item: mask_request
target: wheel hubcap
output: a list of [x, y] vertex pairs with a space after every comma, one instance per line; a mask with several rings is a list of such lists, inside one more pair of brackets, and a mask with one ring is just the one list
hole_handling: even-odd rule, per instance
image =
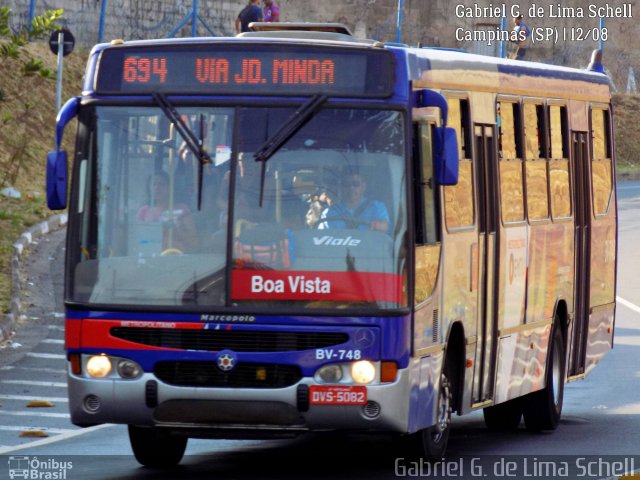
[[452, 410], [451, 405], [451, 393], [450, 384], [448, 378], [443, 374], [441, 378], [441, 384], [438, 409], [438, 420], [436, 424], [436, 428], [434, 429], [433, 438], [436, 443], [440, 440], [448, 428], [451, 421], [451, 414]]
[[556, 340], [554, 347], [553, 358], [553, 362], [551, 374], [553, 375], [552, 381], [553, 397], [554, 405], [558, 408], [559, 398], [559, 394], [562, 380], [561, 375], [561, 360], [558, 354], [560, 350], [558, 347], [558, 343]]

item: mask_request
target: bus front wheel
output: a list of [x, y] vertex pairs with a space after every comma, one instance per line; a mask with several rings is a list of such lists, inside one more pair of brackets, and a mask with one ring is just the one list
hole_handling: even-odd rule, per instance
[[545, 388], [539, 391], [530, 394], [523, 398], [524, 407], [523, 411], [526, 428], [531, 431], [555, 430], [559, 423], [562, 409], [563, 399], [565, 367], [565, 350], [563, 336], [557, 321], [551, 335], [550, 349], [547, 367]]
[[419, 453], [427, 461], [440, 461], [445, 455], [450, 432], [453, 407], [453, 394], [451, 382], [452, 377], [447, 365], [451, 362], [446, 362], [441, 376], [437, 410], [437, 423], [414, 434]]
[[146, 467], [157, 468], [164, 468], [177, 465], [181, 460], [185, 451], [188, 439], [187, 437], [173, 435], [167, 431], [152, 427], [140, 427], [129, 425], [128, 429], [131, 446], [135, 457], [138, 462]]

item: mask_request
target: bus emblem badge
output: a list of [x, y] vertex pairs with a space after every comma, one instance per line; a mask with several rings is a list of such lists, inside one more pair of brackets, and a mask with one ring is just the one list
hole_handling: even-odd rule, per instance
[[237, 360], [235, 353], [229, 350], [224, 350], [219, 353], [217, 360], [217, 365], [220, 370], [224, 372], [230, 371], [235, 367]]
[[374, 335], [372, 331], [368, 329], [359, 329], [355, 332], [353, 342], [361, 348], [368, 348], [374, 343], [375, 339]]

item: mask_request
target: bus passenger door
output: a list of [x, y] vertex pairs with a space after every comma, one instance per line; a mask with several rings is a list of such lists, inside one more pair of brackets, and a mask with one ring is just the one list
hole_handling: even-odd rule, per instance
[[478, 267], [478, 337], [476, 357], [477, 361], [474, 377], [474, 403], [492, 400], [495, 377], [495, 369], [497, 346], [497, 291], [498, 283], [496, 277], [499, 271], [498, 260], [498, 223], [499, 219], [498, 210], [497, 166], [495, 136], [495, 127], [491, 125], [474, 124], [475, 159], [478, 198], [478, 253], [477, 257]]
[[590, 307], [589, 303], [590, 267], [590, 231], [591, 227], [589, 165], [588, 142], [588, 134], [584, 132], [572, 132], [572, 150], [575, 216], [574, 247], [575, 256], [574, 261], [575, 266], [574, 295], [575, 300], [573, 334], [571, 341], [571, 352], [569, 376], [579, 375], [585, 372], [586, 346], [587, 341]]

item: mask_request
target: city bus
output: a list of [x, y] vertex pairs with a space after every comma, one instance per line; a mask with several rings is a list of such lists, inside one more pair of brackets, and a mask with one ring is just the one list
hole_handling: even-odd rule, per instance
[[[321, 431], [389, 433], [429, 461], [444, 457], [454, 416], [482, 410], [488, 429], [554, 430], [559, 424], [565, 383], [585, 377], [613, 346], [617, 240], [612, 94], [598, 54], [587, 70], [475, 55], [456, 50], [415, 47], [357, 38], [341, 25], [280, 24], [228, 38], [194, 38], [112, 42], [95, 46], [89, 57], [81, 95], [70, 99], [58, 113], [55, 150], [47, 156], [47, 196], [50, 209], [68, 209], [65, 296], [70, 421], [83, 427], [106, 423], [126, 424], [133, 452], [142, 465], [160, 467], [180, 463], [189, 438], [280, 438]], [[67, 152], [61, 146], [65, 126], [75, 118], [78, 128], [67, 182]]]

